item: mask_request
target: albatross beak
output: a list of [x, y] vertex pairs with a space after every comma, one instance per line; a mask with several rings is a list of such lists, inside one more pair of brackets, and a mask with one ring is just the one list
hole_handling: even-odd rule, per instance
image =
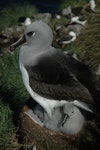
[[67, 114], [65, 114], [62, 124], [63, 127], [65, 123], [69, 118], [69, 115]]
[[10, 52], [13, 52], [16, 48], [25, 43], [26, 43], [26, 39], [24, 34], [19, 40], [10, 46]]

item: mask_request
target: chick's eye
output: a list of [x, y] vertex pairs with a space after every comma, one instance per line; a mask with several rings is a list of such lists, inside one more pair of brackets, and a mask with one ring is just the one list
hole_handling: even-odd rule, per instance
[[74, 111], [71, 112], [74, 113]]
[[35, 35], [35, 32], [33, 30], [32, 32], [28, 32], [27, 35], [27, 36], [31, 37], [29, 36]]

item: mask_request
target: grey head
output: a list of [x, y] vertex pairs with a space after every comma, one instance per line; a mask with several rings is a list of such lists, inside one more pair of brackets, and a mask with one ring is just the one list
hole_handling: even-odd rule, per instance
[[66, 133], [70, 135], [75, 134], [76, 134], [81, 131], [85, 123], [86, 122], [85, 117], [81, 112], [81, 111], [78, 107], [73, 104], [75, 103], [70, 103], [70, 102], [66, 104], [63, 106], [63, 108], [64, 114], [62, 122], [60, 127], [60, 131]]
[[91, 110], [93, 109], [90, 109], [86, 103], [78, 101], [79, 100], [73, 100], [75, 101], [70, 102], [72, 101], [68, 102], [67, 101], [65, 105], [64, 103], [63, 109], [65, 116], [63, 123], [62, 121], [62, 126], [67, 120], [68, 119], [72, 116], [76, 116], [75, 115], [76, 108], [77, 110], [78, 108], [81, 113], [81, 110], [91, 113], [95, 113]]
[[64, 113], [69, 115], [70, 116], [74, 114], [74, 110], [75, 106], [74, 104], [69, 102], [70, 103], [66, 103], [63, 108]]
[[67, 103], [63, 106], [64, 116], [62, 123], [62, 126], [64, 126], [64, 125], [69, 118], [70, 120], [70, 117], [74, 115], [75, 111], [74, 113], [75, 109], [75, 105], [74, 104], [69, 102], [70, 103]]
[[42, 43], [42, 41], [44, 45], [43, 46], [47, 45], [51, 45], [52, 43], [53, 38], [53, 34], [51, 29], [45, 22], [41, 21], [36, 21], [34, 22], [26, 28], [24, 33], [27, 43], [32, 44], [36, 44], [37, 42], [38, 45]]
[[[32, 65], [32, 66], [36, 65], [39, 59], [39, 58], [43, 58], [44, 56], [49, 54], [49, 51], [51, 54], [54, 50], [55, 49], [51, 46], [53, 39], [53, 34], [51, 29], [48, 24], [47, 24], [42, 21], [36, 21], [34, 22], [28, 26], [26, 28], [24, 32], [24, 35], [15, 43], [10, 46], [10, 51], [14, 51], [18, 46], [22, 45], [21, 48], [20, 49], [20, 55], [19, 53], [20, 62], [25, 66]], [[23, 45], [21, 44], [25, 44]]]
[[25, 45], [31, 46], [36, 45], [38, 48], [38, 45], [41, 49], [41, 46], [45, 48], [46, 47], [47, 47], [51, 46], [53, 39], [53, 34], [51, 29], [48, 24], [47, 24], [44, 22], [40, 20], [41, 21], [36, 21], [32, 23], [28, 26], [26, 28], [24, 32], [24, 35], [15, 43], [10, 46], [10, 51], [13, 51], [14, 50], [19, 46], [23, 44], [28, 43]]

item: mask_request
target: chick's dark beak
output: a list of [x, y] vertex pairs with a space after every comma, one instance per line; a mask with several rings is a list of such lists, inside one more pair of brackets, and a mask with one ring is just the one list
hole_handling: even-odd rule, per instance
[[11, 45], [10, 46], [9, 50], [10, 48], [10, 52], [13, 52], [16, 48], [25, 43], [26, 43], [26, 39], [24, 34], [19, 40]]
[[62, 122], [62, 126], [64, 126], [65, 122], [69, 119], [69, 115], [67, 114], [66, 114], [65, 113], [64, 118]]

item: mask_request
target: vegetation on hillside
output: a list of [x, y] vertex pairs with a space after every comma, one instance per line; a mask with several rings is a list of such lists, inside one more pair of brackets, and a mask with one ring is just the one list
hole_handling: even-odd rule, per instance
[[82, 31], [81, 36], [79, 36], [77, 41], [76, 44], [76, 50], [75, 50], [76, 52], [84, 62], [85, 62], [94, 70], [96, 70], [98, 66], [100, 63], [100, 39], [99, 41], [100, 37], [100, 13], [94, 14], [93, 12], [91, 15], [89, 14], [88, 13], [86, 17], [87, 21], [88, 21], [86, 26], [84, 30]]
[[1, 9], [0, 14], [1, 14], [0, 17], [0, 30], [4, 29], [5, 28], [10, 26], [17, 25], [18, 23], [19, 16], [20, 17], [24, 17], [22, 16], [27, 17], [31, 17], [29, 18], [33, 17], [33, 15], [37, 13], [37, 12], [36, 8], [32, 5], [29, 4], [29, 3], [25, 3], [22, 5], [16, 5], [18, 4], [14, 5], [14, 4], [10, 7], [8, 7]]
[[71, 0], [67, 1], [69, 0], [64, 0], [60, 7], [63, 8], [65, 8], [70, 5], [70, 6], [75, 7], [82, 7], [88, 3], [87, 0], [82, 0], [84, 1], [79, 0], [75, 0], [74, 1], [72, 0]]

